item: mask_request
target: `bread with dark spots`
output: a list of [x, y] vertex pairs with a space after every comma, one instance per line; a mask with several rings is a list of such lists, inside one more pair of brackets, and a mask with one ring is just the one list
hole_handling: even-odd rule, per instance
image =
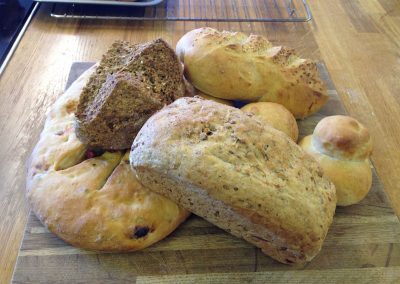
[[161, 38], [147, 43], [133, 45], [122, 41], [115, 42], [103, 57], [99, 65], [82, 92], [80, 98], [76, 115], [75, 129], [77, 136], [82, 142], [90, 147], [117, 150], [129, 149], [137, 133], [146, 120], [155, 112], [185, 94], [185, 87], [182, 68], [173, 49]]
[[260, 248], [266, 254], [283, 263], [303, 263], [312, 259], [320, 250], [334, 215], [336, 203], [335, 189], [332, 183], [325, 179], [322, 171], [316, 161], [284, 134], [261, 122], [248, 113], [208, 100], [194, 97], [179, 99], [155, 114], [146, 122], [133, 143], [130, 155], [130, 162], [140, 182], [149, 189], [171, 199], [181, 206], [236, 236], [242, 238]]
[[66, 242], [80, 248], [108, 252], [124, 252], [142, 249], [151, 245], [166, 237], [189, 216], [189, 212], [181, 208], [168, 199], [148, 190], [137, 181], [129, 163], [129, 152], [111, 151], [96, 151], [90, 150], [76, 137], [73, 127], [76, 109], [81, 91], [96, 68], [95, 65], [79, 77], [63, 95], [58, 98], [48, 111], [44, 128], [27, 164], [28, 168], [26, 186], [26, 195], [33, 212], [48, 230]]

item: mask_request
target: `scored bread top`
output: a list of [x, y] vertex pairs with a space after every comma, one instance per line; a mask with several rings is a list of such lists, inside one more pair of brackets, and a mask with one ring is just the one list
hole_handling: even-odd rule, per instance
[[[291, 250], [299, 251], [302, 261], [311, 259], [320, 249], [332, 220], [335, 209], [336, 199], [334, 186], [323, 177], [323, 173], [318, 164], [286, 135], [254, 119], [252, 115], [231, 107], [198, 98], [181, 98], [152, 116], [143, 127], [133, 143], [130, 158], [132, 166], [136, 169], [141, 182], [140, 172], [149, 170], [149, 175], [156, 176], [162, 174], [175, 181], [182, 184], [182, 188], [199, 188], [208, 196], [225, 204], [241, 215], [245, 216], [253, 223], [267, 228], [275, 234], [276, 240], [269, 240], [279, 246], [279, 241]], [[209, 214], [198, 209], [195, 213], [201, 216]], [[275, 256], [281, 261], [285, 261], [283, 257]], [[158, 188], [157, 192], [162, 193], [163, 188]], [[194, 207], [197, 200], [192, 200]], [[215, 223], [222, 227], [221, 223]]]
[[238, 32], [218, 31], [212, 28], [200, 28], [189, 32], [182, 37], [177, 44], [176, 49], [178, 55], [185, 67], [185, 75], [197, 89], [207, 94], [224, 99], [255, 101], [268, 101], [283, 104], [297, 118], [303, 118], [315, 112], [325, 104], [328, 98], [326, 87], [320, 78], [316, 63], [311, 60], [298, 57], [294, 50], [281, 46], [273, 46], [265, 37], [258, 35], [248, 35]]

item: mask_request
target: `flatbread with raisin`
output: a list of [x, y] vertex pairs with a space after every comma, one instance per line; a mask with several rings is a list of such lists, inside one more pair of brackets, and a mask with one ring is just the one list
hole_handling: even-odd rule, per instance
[[35, 214], [48, 229], [62, 239], [75, 246], [87, 249], [102, 251], [129, 251], [142, 249], [164, 238], [189, 216], [189, 212], [179, 207], [171, 201], [142, 187], [136, 179], [135, 174], [129, 164], [129, 152], [111, 152], [97, 153], [90, 151], [77, 138], [74, 131], [75, 113], [81, 91], [97, 66], [93, 66], [76, 80], [71, 86], [54, 104], [48, 111], [44, 129], [28, 163], [27, 188], [27, 197]]

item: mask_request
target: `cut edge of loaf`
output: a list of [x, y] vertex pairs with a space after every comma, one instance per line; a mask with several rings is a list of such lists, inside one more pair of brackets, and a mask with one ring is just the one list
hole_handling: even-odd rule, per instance
[[[237, 213], [234, 207], [226, 205], [223, 201], [214, 199], [202, 189], [188, 182], [181, 182], [178, 178], [168, 174], [163, 173], [151, 167], [145, 166], [134, 166], [137, 175], [140, 179], [141, 183], [151, 190], [164, 196], [179, 204], [183, 208], [205, 219], [231, 234], [237, 237], [245, 240], [261, 249], [263, 253], [282, 263], [289, 264], [303, 264], [313, 259], [321, 249], [322, 243], [315, 243], [315, 246], [307, 246], [311, 249], [306, 252], [289, 248], [293, 244], [287, 243], [285, 239], [275, 234], [263, 224], [257, 224], [253, 223], [240, 213], [241, 208], [237, 208]], [[221, 220], [224, 220], [222, 224]]]
[[[129, 149], [136, 135], [145, 122], [151, 115], [164, 106], [185, 95], [185, 86], [182, 66], [173, 48], [161, 38], [146, 42], [133, 44], [125, 41], [115, 41], [104, 55], [84, 87], [81, 91], [75, 116], [75, 130], [79, 140], [90, 147], [111, 150], [122, 150]], [[120, 103], [117, 109], [113, 104], [116, 99], [126, 101]], [[117, 114], [124, 109], [131, 109], [131, 113]]]

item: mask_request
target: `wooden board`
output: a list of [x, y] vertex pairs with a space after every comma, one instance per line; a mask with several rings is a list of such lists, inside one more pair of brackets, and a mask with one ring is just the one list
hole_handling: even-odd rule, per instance
[[[46, 230], [34, 215], [30, 214], [13, 278], [13, 283], [176, 283], [235, 283], [254, 282], [295, 283], [299, 282], [316, 283], [353, 283], [369, 281], [371, 283], [400, 283], [400, 224], [389, 204], [373, 169], [373, 187], [367, 198], [359, 204], [344, 208], [338, 208], [335, 217], [321, 252], [313, 261], [301, 267], [283, 265], [262, 254], [258, 249], [244, 241], [230, 235], [199, 217], [193, 216], [168, 237], [162, 241], [142, 251], [123, 254], [99, 253], [77, 249], [67, 244]], [[300, 136], [310, 134], [319, 120], [325, 116], [345, 113], [336, 91], [323, 64], [319, 64], [319, 70], [328, 87], [330, 98], [328, 104], [317, 114], [299, 122]], [[92, 63], [76, 63], [72, 66], [68, 84], [69, 84]]]

